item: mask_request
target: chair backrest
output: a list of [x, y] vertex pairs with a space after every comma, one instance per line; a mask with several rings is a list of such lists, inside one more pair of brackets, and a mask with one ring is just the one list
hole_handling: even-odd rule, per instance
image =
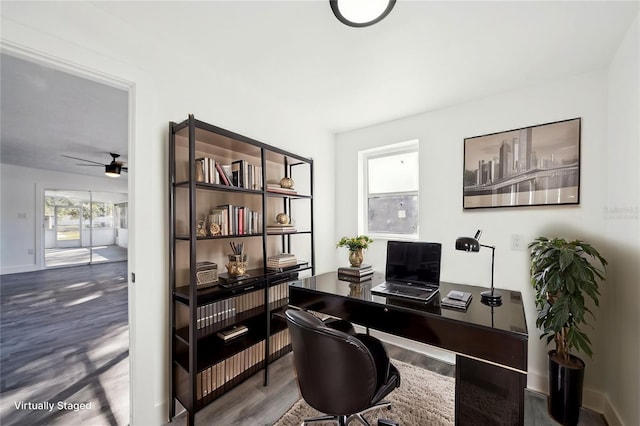
[[372, 354], [358, 338], [343, 332], [329, 328], [319, 319], [308, 312], [290, 309], [285, 312], [291, 338], [294, 360], [300, 391], [305, 401], [316, 410], [329, 415], [347, 415], [361, 411], [369, 407], [377, 387], [376, 366]]

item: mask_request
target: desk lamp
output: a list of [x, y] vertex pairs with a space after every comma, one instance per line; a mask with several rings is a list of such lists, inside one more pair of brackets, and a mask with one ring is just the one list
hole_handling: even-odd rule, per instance
[[455, 248], [458, 250], [469, 252], [479, 252], [480, 247], [490, 248], [492, 250], [491, 279], [491, 286], [490, 291], [485, 291], [481, 292], [481, 302], [486, 305], [491, 306], [500, 306], [502, 303], [502, 296], [494, 290], [494, 270], [495, 246], [484, 245], [479, 243], [479, 239], [482, 231], [478, 230], [473, 238], [469, 237], [460, 237], [456, 239]]

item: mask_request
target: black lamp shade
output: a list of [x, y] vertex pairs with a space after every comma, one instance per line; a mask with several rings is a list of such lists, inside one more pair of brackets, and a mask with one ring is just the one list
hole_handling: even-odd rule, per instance
[[477, 239], [469, 237], [460, 237], [456, 239], [455, 246], [456, 250], [471, 252], [479, 252], [480, 246], [479, 242]]

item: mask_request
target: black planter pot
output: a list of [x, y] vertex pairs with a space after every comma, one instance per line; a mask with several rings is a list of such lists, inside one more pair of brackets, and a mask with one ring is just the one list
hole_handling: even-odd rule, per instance
[[580, 358], [570, 355], [571, 359], [581, 366], [577, 367], [572, 367], [561, 364], [556, 361], [553, 356], [557, 352], [554, 350], [548, 353], [549, 390], [548, 405], [548, 412], [554, 419], [563, 425], [570, 426], [575, 426], [578, 422], [580, 409], [582, 402], [582, 395], [585, 364]]

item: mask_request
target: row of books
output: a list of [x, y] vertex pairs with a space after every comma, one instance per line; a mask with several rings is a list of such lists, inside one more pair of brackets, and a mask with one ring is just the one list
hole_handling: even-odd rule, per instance
[[373, 267], [370, 265], [364, 265], [364, 264], [359, 267], [355, 267], [351, 266], [347, 267], [338, 267], [338, 279], [344, 281], [356, 282], [360, 282], [368, 280], [372, 278], [374, 271]]
[[265, 345], [265, 341], [263, 340], [232, 356], [219, 362], [197, 374], [196, 379], [196, 394], [198, 399], [202, 399], [234, 378], [241, 373], [261, 362], [264, 361]]
[[262, 292], [256, 291], [217, 301], [201, 306], [197, 307], [197, 317], [196, 326], [198, 330], [224, 321], [231, 322], [235, 321], [235, 316], [241, 313], [257, 307], [263, 305], [264, 301]]
[[285, 282], [269, 287], [269, 302], [276, 302], [282, 300], [288, 299], [289, 295], [289, 286], [288, 282]]
[[284, 329], [270, 336], [269, 349], [269, 354], [273, 355], [287, 346], [291, 343], [289, 334], [288, 329]]
[[[201, 399], [212, 393], [222, 386], [247, 370], [264, 361], [265, 357], [265, 339], [238, 353], [205, 369], [196, 375], [196, 395], [197, 399]], [[275, 354], [285, 348], [291, 343], [289, 334], [287, 328], [270, 336], [269, 345], [269, 352], [270, 356]]]
[[242, 188], [258, 190], [262, 188], [262, 167], [251, 164], [244, 160], [237, 160], [230, 163], [232, 164], [223, 164], [210, 157], [200, 157], [195, 160], [195, 178], [197, 182], [211, 183], [230, 186], [234, 186]]
[[276, 255], [267, 257], [267, 268], [274, 270], [282, 270], [287, 268], [292, 267], [297, 265], [297, 259], [294, 254], [286, 253]]
[[[261, 291], [254, 291], [229, 298], [217, 301], [201, 306], [197, 307], [197, 317], [196, 326], [198, 330], [209, 326], [225, 322], [232, 323], [236, 320], [235, 316], [244, 312], [256, 308], [264, 304], [264, 293]], [[269, 287], [269, 301], [274, 302], [288, 298], [289, 287], [287, 281], [279, 284]]]
[[219, 206], [211, 211], [208, 217], [209, 229], [212, 229], [211, 224], [214, 223], [218, 225], [219, 229], [219, 235], [245, 235], [258, 234], [262, 232], [262, 213], [252, 210], [245, 206], [236, 206], [228, 204]]
[[251, 164], [244, 160], [238, 160], [231, 163], [232, 179], [231, 184], [237, 187], [256, 190], [260, 190], [263, 186], [262, 181], [262, 167]]

